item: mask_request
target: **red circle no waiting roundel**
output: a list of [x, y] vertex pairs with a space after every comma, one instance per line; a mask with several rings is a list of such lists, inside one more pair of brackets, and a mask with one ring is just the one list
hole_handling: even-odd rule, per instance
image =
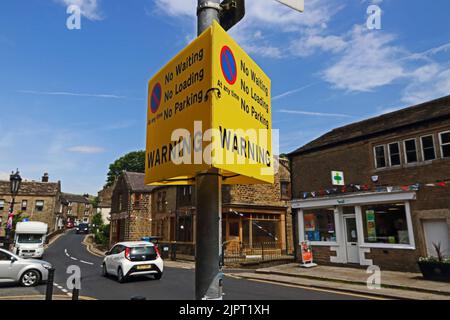
[[152, 113], [156, 113], [160, 105], [162, 96], [162, 89], [160, 83], [157, 83], [153, 88], [151, 95], [149, 98], [150, 100], [150, 105], [151, 111]]
[[237, 78], [237, 66], [235, 58], [233, 53], [229, 47], [228, 46], [224, 46], [221, 51], [221, 57], [220, 57], [222, 73], [223, 73], [224, 77], [229, 84], [232, 85], [236, 82]]

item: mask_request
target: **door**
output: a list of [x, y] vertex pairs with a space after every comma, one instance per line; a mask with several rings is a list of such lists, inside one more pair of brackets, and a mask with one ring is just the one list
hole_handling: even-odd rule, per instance
[[12, 261], [11, 258], [12, 256], [6, 253], [7, 252], [0, 251], [0, 283], [3, 282], [8, 282], [15, 281], [16, 279], [21, 266], [20, 265], [17, 261]]
[[238, 253], [240, 249], [240, 220], [238, 219], [227, 219], [227, 230], [226, 243], [227, 241], [226, 249], [228, 253]]
[[345, 242], [347, 257], [347, 263], [360, 263], [359, 254], [358, 238], [356, 220], [356, 216], [344, 216], [344, 222]]
[[437, 245], [440, 244], [440, 249], [444, 257], [450, 257], [450, 238], [448, 226], [446, 220], [442, 219], [443, 220], [431, 220], [423, 222], [423, 226], [425, 235], [427, 251], [428, 256], [437, 257], [436, 249], [434, 247], [433, 243]]

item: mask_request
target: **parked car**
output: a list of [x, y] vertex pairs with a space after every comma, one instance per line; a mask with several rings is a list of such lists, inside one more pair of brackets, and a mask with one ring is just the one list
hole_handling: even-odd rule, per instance
[[89, 224], [85, 223], [80, 223], [76, 228], [76, 233], [79, 234], [83, 233], [84, 234], [89, 234]]
[[48, 270], [52, 268], [51, 264], [42, 260], [24, 259], [4, 249], [0, 249], [0, 283], [16, 282], [25, 287], [37, 286], [39, 283], [47, 281], [48, 277]]
[[74, 228], [74, 222], [72, 221], [67, 221], [66, 226], [67, 229], [71, 229]]
[[156, 280], [162, 279], [163, 271], [163, 261], [156, 246], [152, 243], [141, 241], [137, 241], [133, 242], [125, 242], [117, 243], [111, 250], [107, 252], [102, 265], [102, 272], [103, 276], [113, 275], [117, 277], [118, 282], [123, 283], [130, 277], [136, 276], [153, 275]]

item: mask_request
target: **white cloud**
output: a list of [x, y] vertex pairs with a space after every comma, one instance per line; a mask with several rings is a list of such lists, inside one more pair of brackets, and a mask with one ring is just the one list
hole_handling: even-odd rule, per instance
[[406, 72], [399, 57], [406, 52], [401, 48], [392, 44], [395, 37], [389, 33], [381, 32], [375, 32], [368, 30], [361, 26], [355, 26], [349, 34], [346, 48], [336, 62], [325, 70], [322, 75], [324, 80], [332, 84], [334, 87], [350, 91], [370, 91], [378, 87], [390, 84], [396, 80], [405, 76]]
[[99, 11], [99, 4], [100, 0], [54, 0], [57, 2], [66, 6], [67, 7], [71, 5], [76, 5], [80, 8], [81, 12], [82, 15], [88, 19], [94, 21], [98, 20], [102, 20], [103, 18]]
[[285, 92], [272, 97], [272, 101], [278, 100], [291, 95], [302, 91], [308, 88], [317, 84], [318, 83], [310, 83], [312, 84], [305, 85], [301, 87], [291, 90]]
[[69, 152], [87, 154], [91, 154], [102, 153], [106, 150], [104, 148], [92, 146], [75, 146], [67, 149]]
[[319, 35], [315, 34], [311, 34], [301, 38], [297, 41], [292, 42], [290, 50], [292, 54], [297, 55], [301, 57], [305, 57], [314, 54], [316, 50], [320, 50], [325, 52], [329, 52], [336, 53], [343, 51], [347, 45], [346, 41], [341, 37], [332, 35], [324, 36]]
[[155, 0], [157, 8], [169, 15], [174, 16], [190, 16], [194, 17], [196, 12], [197, 0]]
[[24, 90], [20, 90], [17, 92], [26, 94], [43, 95], [65, 96], [84, 97], [102, 98], [111, 99], [122, 99], [141, 100], [145, 100], [143, 99], [133, 98], [129, 98], [125, 96], [121, 96], [113, 94], [89, 93], [79, 93], [60, 91], [46, 91]]
[[0, 170], [0, 181], [8, 181], [10, 178], [10, 173], [5, 172], [1, 172]]
[[402, 101], [409, 104], [416, 104], [428, 101], [445, 96], [450, 94], [450, 68], [439, 67], [436, 63], [431, 65], [422, 67], [416, 70], [413, 75], [414, 79], [405, 89], [402, 96]]
[[334, 117], [334, 118], [338, 117], [343, 118], [347, 118], [351, 117], [350, 115], [333, 113], [312, 112], [308, 111], [293, 110], [285, 109], [281, 109], [277, 112], [283, 113], [299, 115], [315, 116], [322, 117]]

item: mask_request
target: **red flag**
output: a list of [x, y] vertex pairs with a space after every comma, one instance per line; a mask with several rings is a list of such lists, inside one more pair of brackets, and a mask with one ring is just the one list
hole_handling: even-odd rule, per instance
[[446, 183], [444, 182], [438, 182], [437, 185], [441, 187], [445, 187], [446, 185]]

